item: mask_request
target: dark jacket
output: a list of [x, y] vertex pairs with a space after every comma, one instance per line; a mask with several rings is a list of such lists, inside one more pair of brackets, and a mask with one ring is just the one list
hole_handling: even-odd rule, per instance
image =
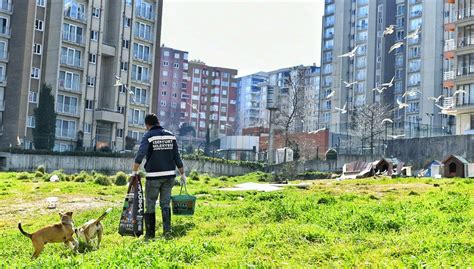
[[146, 156], [145, 170], [147, 173], [146, 177], [160, 178], [167, 177], [174, 177], [176, 174], [176, 167], [180, 168], [184, 166], [180, 156], [176, 139], [172, 132], [164, 129], [160, 126], [154, 126], [149, 131], [144, 134], [134, 162], [140, 164], [145, 156]]

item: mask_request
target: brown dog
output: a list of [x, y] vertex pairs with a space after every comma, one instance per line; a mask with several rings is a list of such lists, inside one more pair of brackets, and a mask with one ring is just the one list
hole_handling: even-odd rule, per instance
[[37, 258], [43, 250], [45, 244], [50, 243], [59, 243], [64, 242], [65, 244], [73, 249], [78, 246], [78, 242], [73, 238], [74, 232], [73, 222], [72, 217], [73, 212], [68, 212], [64, 214], [59, 212], [61, 219], [61, 223], [45, 227], [39, 230], [34, 233], [30, 234], [24, 231], [21, 226], [21, 221], [18, 225], [20, 232], [31, 239], [35, 251], [32, 256], [32, 260], [33, 259]]
[[87, 222], [83, 225], [77, 229], [75, 231], [78, 237], [79, 238], [86, 241], [87, 245], [90, 245], [90, 241], [96, 237], [98, 238], [97, 249], [98, 247], [99, 249], [102, 238], [103, 232], [103, 226], [101, 222], [101, 220], [105, 218], [105, 217], [112, 209], [113, 208], [108, 208], [99, 218], [95, 219], [92, 219]]

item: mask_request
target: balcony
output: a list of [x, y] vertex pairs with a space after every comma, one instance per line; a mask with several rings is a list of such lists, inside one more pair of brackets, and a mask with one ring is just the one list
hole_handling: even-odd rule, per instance
[[11, 28], [9, 27], [0, 27], [0, 36], [3, 37], [11, 37]]
[[445, 40], [444, 49], [445, 52], [454, 50], [455, 48], [456, 50], [456, 40], [454, 39], [448, 39], [450, 40]]
[[10, 3], [0, 2], [0, 11], [3, 12], [10, 14], [12, 14], [13, 10], [13, 5]]
[[71, 82], [71, 87], [68, 87], [66, 84], [65, 80], [60, 79], [59, 81], [58, 79], [58, 89], [65, 91], [67, 91], [77, 93], [81, 93], [81, 88], [80, 84], [72, 84]]
[[124, 119], [124, 115], [117, 111], [111, 109], [105, 108], [99, 108], [101, 109], [96, 109], [96, 113], [95, 117], [97, 121], [102, 121], [118, 123], [123, 123]]
[[445, 71], [443, 74], [443, 80], [453, 80], [455, 76], [455, 71]]
[[84, 45], [84, 39], [83, 35], [79, 35], [65, 31], [63, 31], [62, 38], [62, 40], [67, 42], [79, 45]]
[[84, 12], [72, 12], [72, 10], [70, 9], [64, 11], [64, 17], [72, 20], [84, 23], [87, 21], [86, 17], [86, 13]]
[[61, 55], [60, 63], [63, 65], [70, 67], [82, 69], [83, 68], [82, 59], [73, 58], [73, 59], [67, 57], [63, 55], [62, 57]]
[[116, 47], [114, 45], [103, 42], [102, 45], [102, 53], [104, 56], [115, 57], [116, 55]]
[[78, 106], [71, 106], [66, 104], [60, 103], [56, 103], [56, 113], [63, 115], [77, 117], [79, 116], [79, 111]]

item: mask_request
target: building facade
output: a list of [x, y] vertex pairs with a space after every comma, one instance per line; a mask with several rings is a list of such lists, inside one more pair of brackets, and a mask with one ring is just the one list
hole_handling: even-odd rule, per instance
[[[34, 110], [38, 102], [39, 92], [43, 83], [52, 87], [57, 115], [55, 150], [60, 151], [74, 150], [81, 143], [85, 148], [96, 149], [105, 147], [114, 150], [123, 150], [127, 148], [127, 136], [132, 140], [139, 140], [145, 131], [143, 126], [145, 114], [156, 111], [156, 104], [154, 99], [160, 66], [159, 50], [161, 27], [162, 0], [129, 0], [117, 2], [94, 0], [33, 0], [28, 1], [16, 1], [12, 18], [15, 41], [25, 46], [10, 46], [9, 53], [24, 60], [6, 71], [22, 78], [29, 76], [27, 80], [12, 78], [12, 84], [5, 88], [6, 104], [4, 117], [8, 117], [0, 144], [4, 147], [20, 140], [23, 147], [33, 148], [32, 130], [35, 126]], [[116, 77], [120, 78], [121, 83], [116, 85]]]
[[[328, 127], [332, 133], [346, 133], [350, 127], [352, 114], [365, 104], [380, 103], [395, 109], [397, 101], [409, 104], [407, 108], [393, 110], [394, 125], [391, 129], [410, 136], [432, 135], [435, 128], [441, 129], [442, 117], [438, 114], [435, 104], [427, 97], [438, 96], [442, 91], [440, 71], [442, 66], [442, 34], [437, 27], [442, 25], [443, 13], [443, 1], [409, 0], [399, 0], [395, 1], [381, 0], [372, 1], [366, 0], [344, 1], [326, 0], [322, 34], [320, 106], [320, 127]], [[354, 57], [337, 57], [355, 49]], [[349, 113], [341, 113], [334, 108], [343, 108], [346, 104]], [[389, 52], [392, 46], [398, 42], [403, 42], [401, 46]], [[386, 83], [393, 84], [380, 92], [374, 89], [381, 89]], [[416, 38], [408, 38], [407, 35], [416, 33], [420, 32]], [[392, 28], [393, 32], [384, 34], [387, 27]], [[346, 83], [353, 84], [348, 87]]]
[[237, 105], [238, 109], [237, 116], [237, 133], [242, 135], [242, 130], [249, 128], [260, 127], [268, 128], [268, 111], [266, 108], [266, 93], [264, 85], [268, 79], [267, 73], [263, 72], [260, 72], [242, 77], [238, 79], [238, 95]]
[[[447, 117], [455, 116], [455, 125], [454, 120], [450, 122], [450, 127], [454, 125], [456, 134], [474, 134], [474, 31], [474, 1], [468, 0], [452, 0], [450, 1], [445, 1], [444, 36], [445, 40], [444, 49], [444, 73], [443, 78], [444, 94], [449, 97], [445, 105], [454, 105], [453, 111], [448, 113]], [[456, 95], [456, 91], [459, 91]]]
[[180, 124], [186, 123], [193, 127], [197, 138], [205, 138], [208, 129], [209, 130], [211, 141], [225, 135], [233, 135], [236, 133], [237, 101], [237, 70], [226, 68], [209, 66], [200, 61], [190, 61], [188, 71], [189, 80], [187, 94], [190, 98], [181, 100], [181, 117]]
[[161, 49], [161, 68], [159, 84], [157, 86], [159, 89], [156, 97], [158, 106], [155, 113], [159, 116], [160, 123], [163, 127], [174, 132], [178, 132], [178, 130], [182, 115], [180, 111], [186, 109], [181, 107], [181, 101], [184, 100], [185, 104], [190, 98], [188, 91], [188, 52], [162, 46]]

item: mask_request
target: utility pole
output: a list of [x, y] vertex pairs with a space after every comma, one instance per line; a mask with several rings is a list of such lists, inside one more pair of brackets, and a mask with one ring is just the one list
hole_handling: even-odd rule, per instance
[[274, 145], [274, 125], [273, 121], [274, 113], [277, 108], [276, 104], [279, 90], [280, 89], [276, 86], [272, 86], [268, 84], [267, 85], [267, 105], [266, 107], [268, 111], [269, 109], [269, 137], [268, 156], [267, 160], [268, 164], [274, 164], [275, 162]]

